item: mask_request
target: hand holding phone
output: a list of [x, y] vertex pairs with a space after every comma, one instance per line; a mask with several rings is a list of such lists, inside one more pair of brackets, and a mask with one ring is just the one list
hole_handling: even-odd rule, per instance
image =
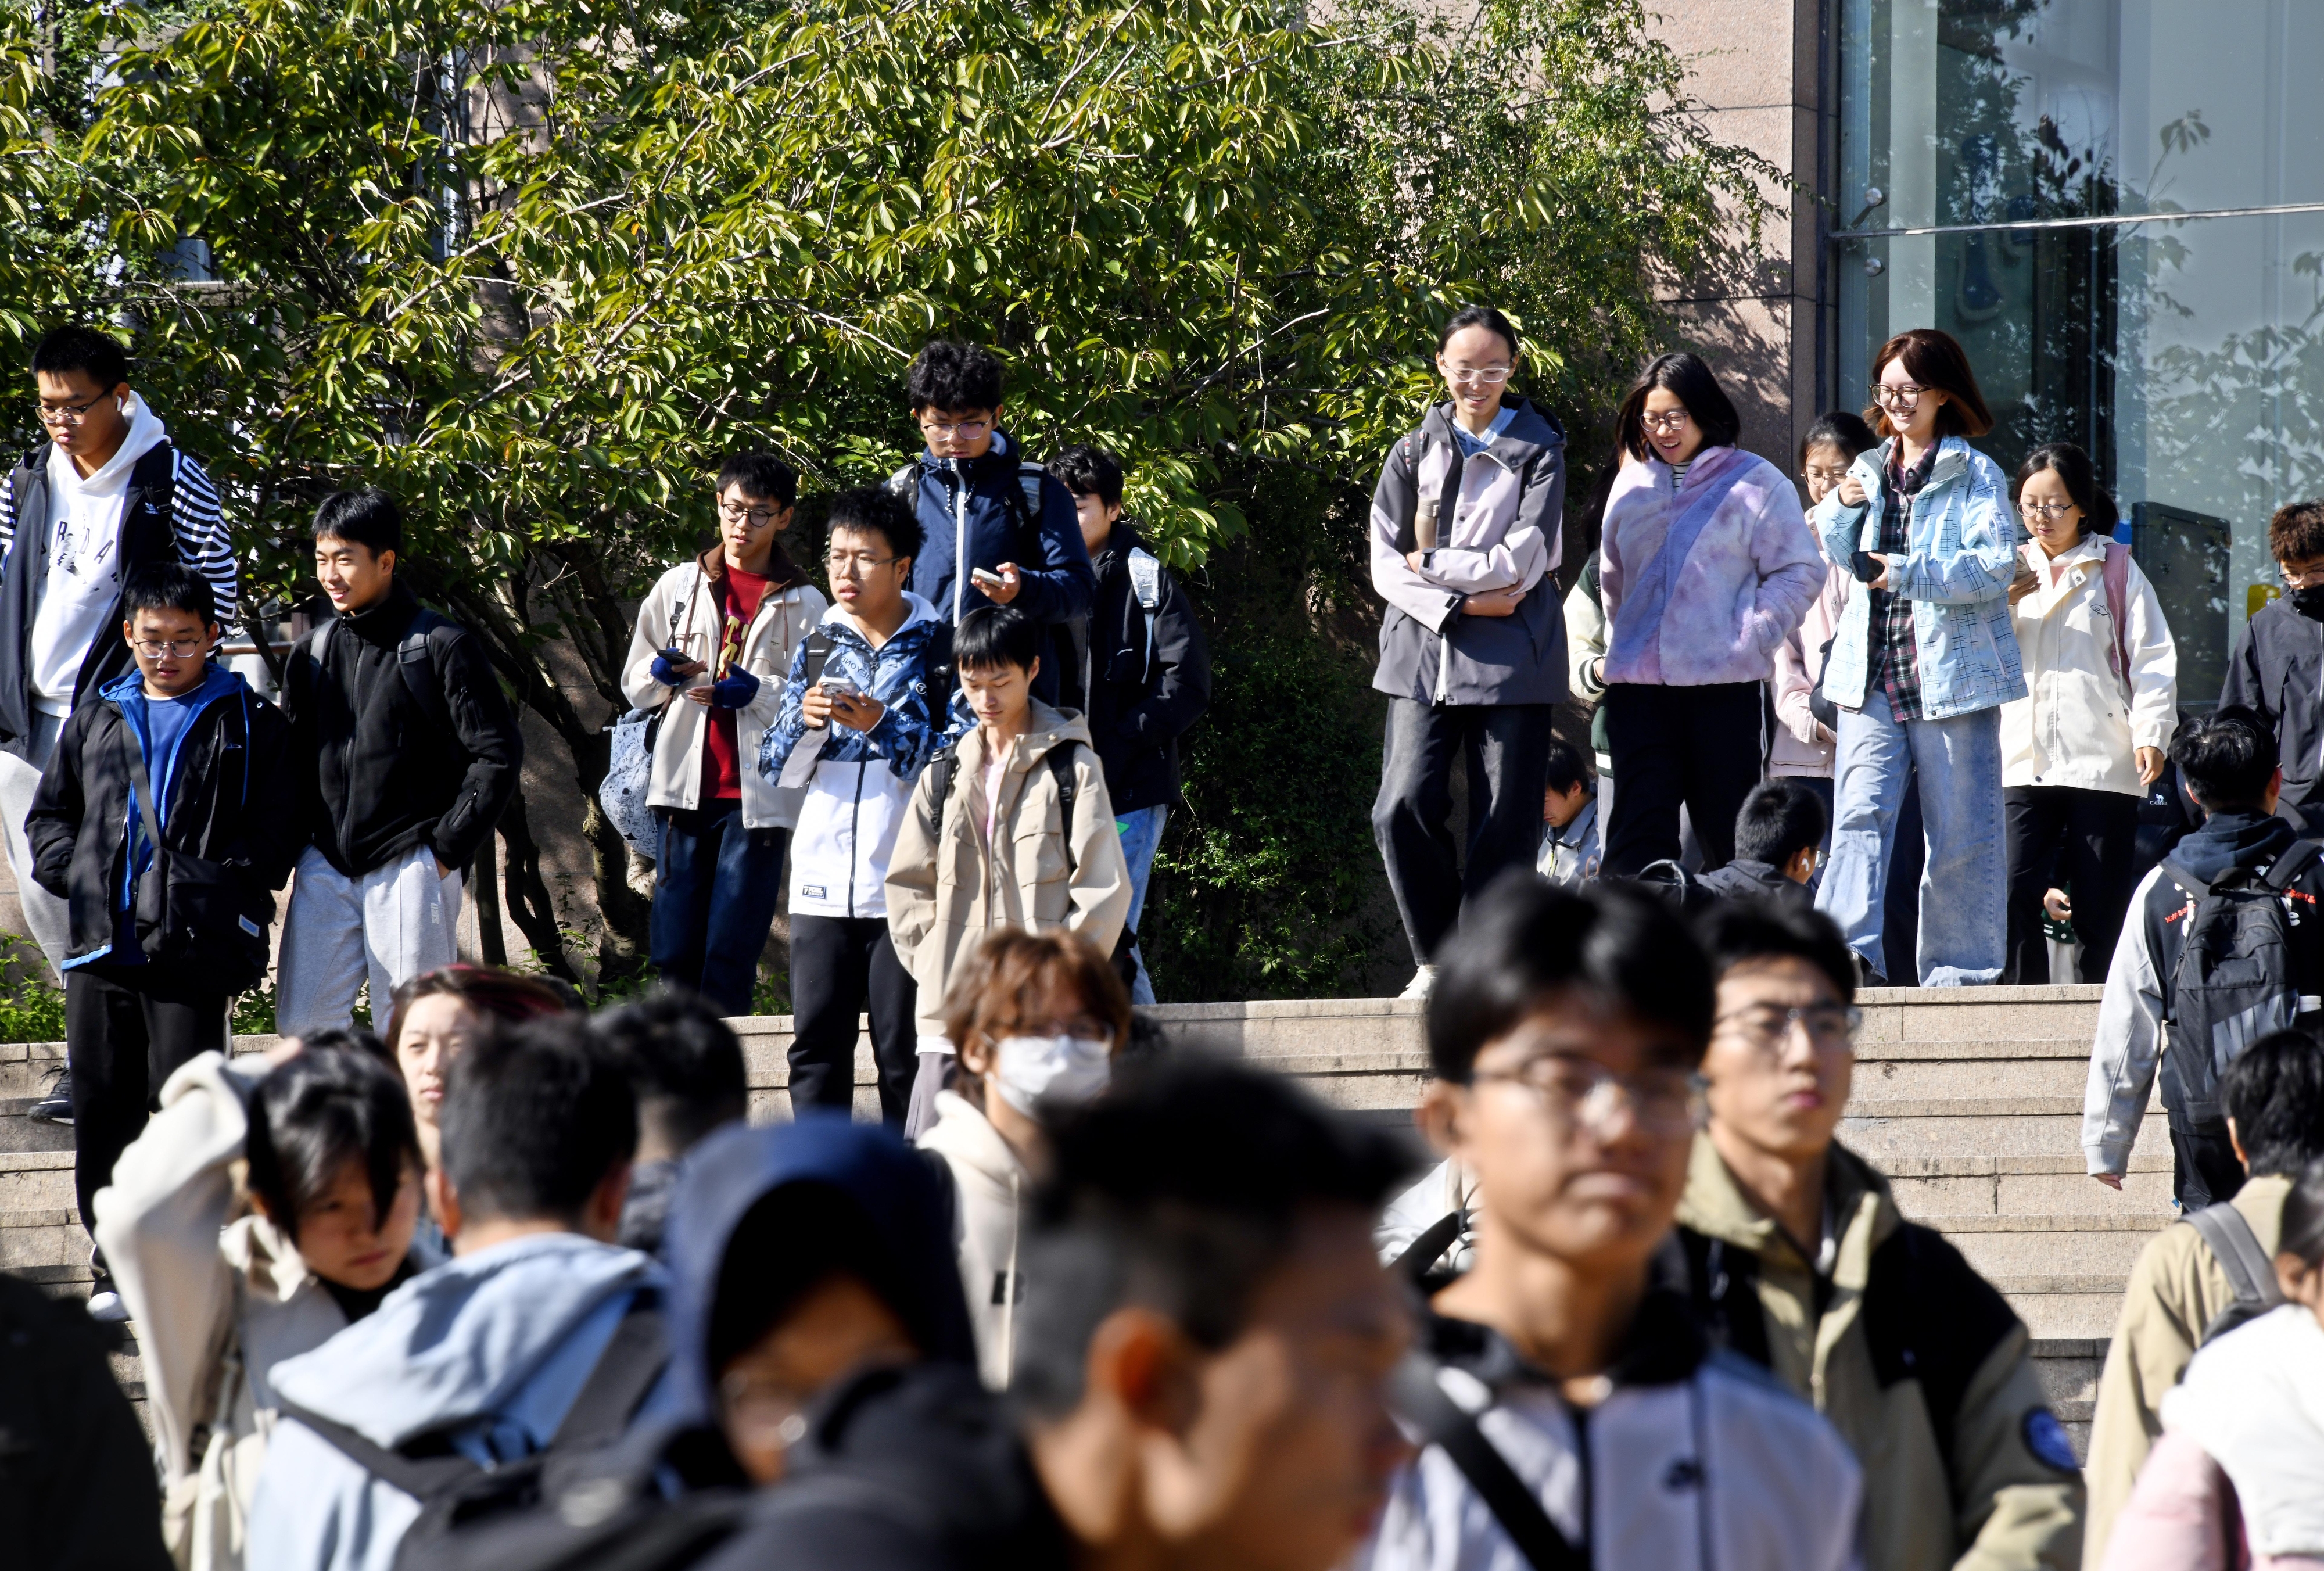
[[981, 568], [973, 568], [971, 572], [972, 578], [980, 587], [988, 591], [1002, 587], [1004, 580], [1000, 575]]

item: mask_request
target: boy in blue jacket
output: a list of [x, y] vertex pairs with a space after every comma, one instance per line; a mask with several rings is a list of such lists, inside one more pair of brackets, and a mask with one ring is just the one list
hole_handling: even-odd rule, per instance
[[[275, 900], [304, 844], [288, 722], [236, 674], [208, 661], [220, 636], [210, 581], [183, 564], [166, 563], [124, 587], [123, 634], [138, 669], [106, 683], [64, 724], [24, 825], [39, 884], [69, 906], [65, 1028], [76, 1128], [76, 1189], [84, 1226], [94, 1226], [93, 1201], [123, 1151], [142, 1131], [169, 1075], [200, 1052], [226, 1050], [229, 1003], [263, 976]], [[89, 1310], [102, 1319], [125, 1314], [99, 1258]]]
[[852, 1105], [858, 1016], [870, 1012], [883, 1120], [901, 1123], [918, 1066], [914, 1022], [917, 989], [890, 940], [883, 883], [899, 825], [918, 772], [945, 739], [953, 629], [925, 597], [908, 589], [923, 541], [919, 522], [892, 491], [873, 487], [841, 493], [829, 512], [827, 567], [834, 601], [816, 631], [798, 646], [778, 716], [761, 742], [759, 768], [780, 787], [807, 789], [790, 847], [790, 980], [796, 1033], [788, 1054], [794, 1113], [816, 1105], [845, 1110]]

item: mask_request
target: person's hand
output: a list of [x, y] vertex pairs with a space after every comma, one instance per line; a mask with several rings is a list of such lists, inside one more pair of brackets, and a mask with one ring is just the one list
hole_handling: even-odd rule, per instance
[[988, 600], [996, 605], [1006, 605], [1018, 597], [1022, 587], [1021, 575], [1016, 564], [1003, 561], [996, 568], [1001, 580], [999, 587], [978, 586]]
[[1869, 552], [1873, 559], [1883, 563], [1883, 569], [1879, 576], [1868, 583], [1868, 588], [1880, 590], [1890, 589], [1894, 566], [1898, 559], [1893, 555]]
[[262, 1057], [262, 1062], [268, 1070], [275, 1068], [297, 1056], [304, 1048], [303, 1039], [290, 1038], [281, 1041], [274, 1048], [266, 1051]]
[[1815, 723], [1816, 740], [1821, 744], [1830, 745], [1836, 744], [1836, 732], [1831, 727], [1819, 721]]
[[2021, 559], [2007, 591], [2009, 604], [2014, 606], [2039, 588], [2039, 577], [2034, 568]]
[[2053, 888], [2045, 892], [2043, 900], [2043, 909], [2052, 921], [2063, 923], [2071, 920], [2072, 910], [2070, 899], [2063, 891]]
[[834, 713], [834, 701], [831, 694], [818, 685], [807, 688], [802, 699], [802, 714], [808, 729], [823, 730]]
[[712, 688], [708, 687], [697, 687], [687, 689], [681, 695], [684, 698], [698, 707], [707, 707], [715, 701]]
[[2097, 1181], [2111, 1189], [2119, 1192], [2122, 1187], [2122, 1175], [2114, 1173], [2099, 1173], [2090, 1175]]
[[1592, 678], [1602, 688], [1606, 684], [1606, 657], [1602, 654], [1592, 659], [1591, 665]]
[[1492, 617], [1507, 616], [1514, 614], [1526, 596], [1526, 590], [1519, 586], [1503, 589], [1464, 596], [1461, 609], [1465, 615]]
[[676, 687], [703, 672], [706, 668], [703, 662], [691, 661], [672, 664], [661, 654], [658, 653], [651, 663], [650, 671], [655, 679], [668, 686]]
[[1859, 478], [1851, 472], [1840, 480], [1835, 493], [1843, 504], [1852, 507], [1864, 505], [1867, 501], [1867, 494]]
[[885, 713], [885, 706], [863, 693], [840, 694], [828, 699], [830, 716], [839, 724], [857, 731], [867, 733], [877, 725]]
[[1424, 568], [1427, 552], [1416, 550], [1408, 553], [1406, 558], [1408, 567], [1416, 573], [1421, 572]]
[[439, 882], [447, 879], [453, 875], [454, 870], [444, 863], [441, 857], [430, 852], [432, 864], [437, 867]]
[[2161, 749], [2150, 746], [2141, 746], [2135, 749], [2135, 757], [2141, 786], [2151, 786], [2162, 775], [2167, 761], [2164, 752]]

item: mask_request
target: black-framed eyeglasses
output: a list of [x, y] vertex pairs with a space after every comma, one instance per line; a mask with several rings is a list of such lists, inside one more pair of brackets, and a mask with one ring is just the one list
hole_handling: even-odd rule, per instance
[[2062, 518], [2074, 510], [2076, 504], [2070, 503], [2020, 501], [2020, 511], [2025, 517], [2047, 521]]
[[787, 510], [769, 507], [737, 508], [723, 503], [718, 507], [719, 515], [724, 522], [746, 522], [753, 528], [767, 526], [779, 521]]
[[1902, 408], [1914, 406], [1928, 388], [1914, 384], [1895, 384], [1881, 383], [1874, 384], [1873, 394], [1875, 401], [1886, 407]]

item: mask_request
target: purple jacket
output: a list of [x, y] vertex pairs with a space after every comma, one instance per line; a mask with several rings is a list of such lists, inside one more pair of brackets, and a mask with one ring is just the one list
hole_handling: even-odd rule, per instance
[[1772, 675], [1774, 652], [1800, 624], [1823, 584], [1826, 568], [1790, 479], [1771, 463], [1735, 448], [1700, 450], [1675, 492], [1671, 467], [1655, 459], [1626, 462], [1608, 503], [1604, 517], [1600, 591], [1608, 629], [1607, 682], [1686, 686], [1766, 680]]

